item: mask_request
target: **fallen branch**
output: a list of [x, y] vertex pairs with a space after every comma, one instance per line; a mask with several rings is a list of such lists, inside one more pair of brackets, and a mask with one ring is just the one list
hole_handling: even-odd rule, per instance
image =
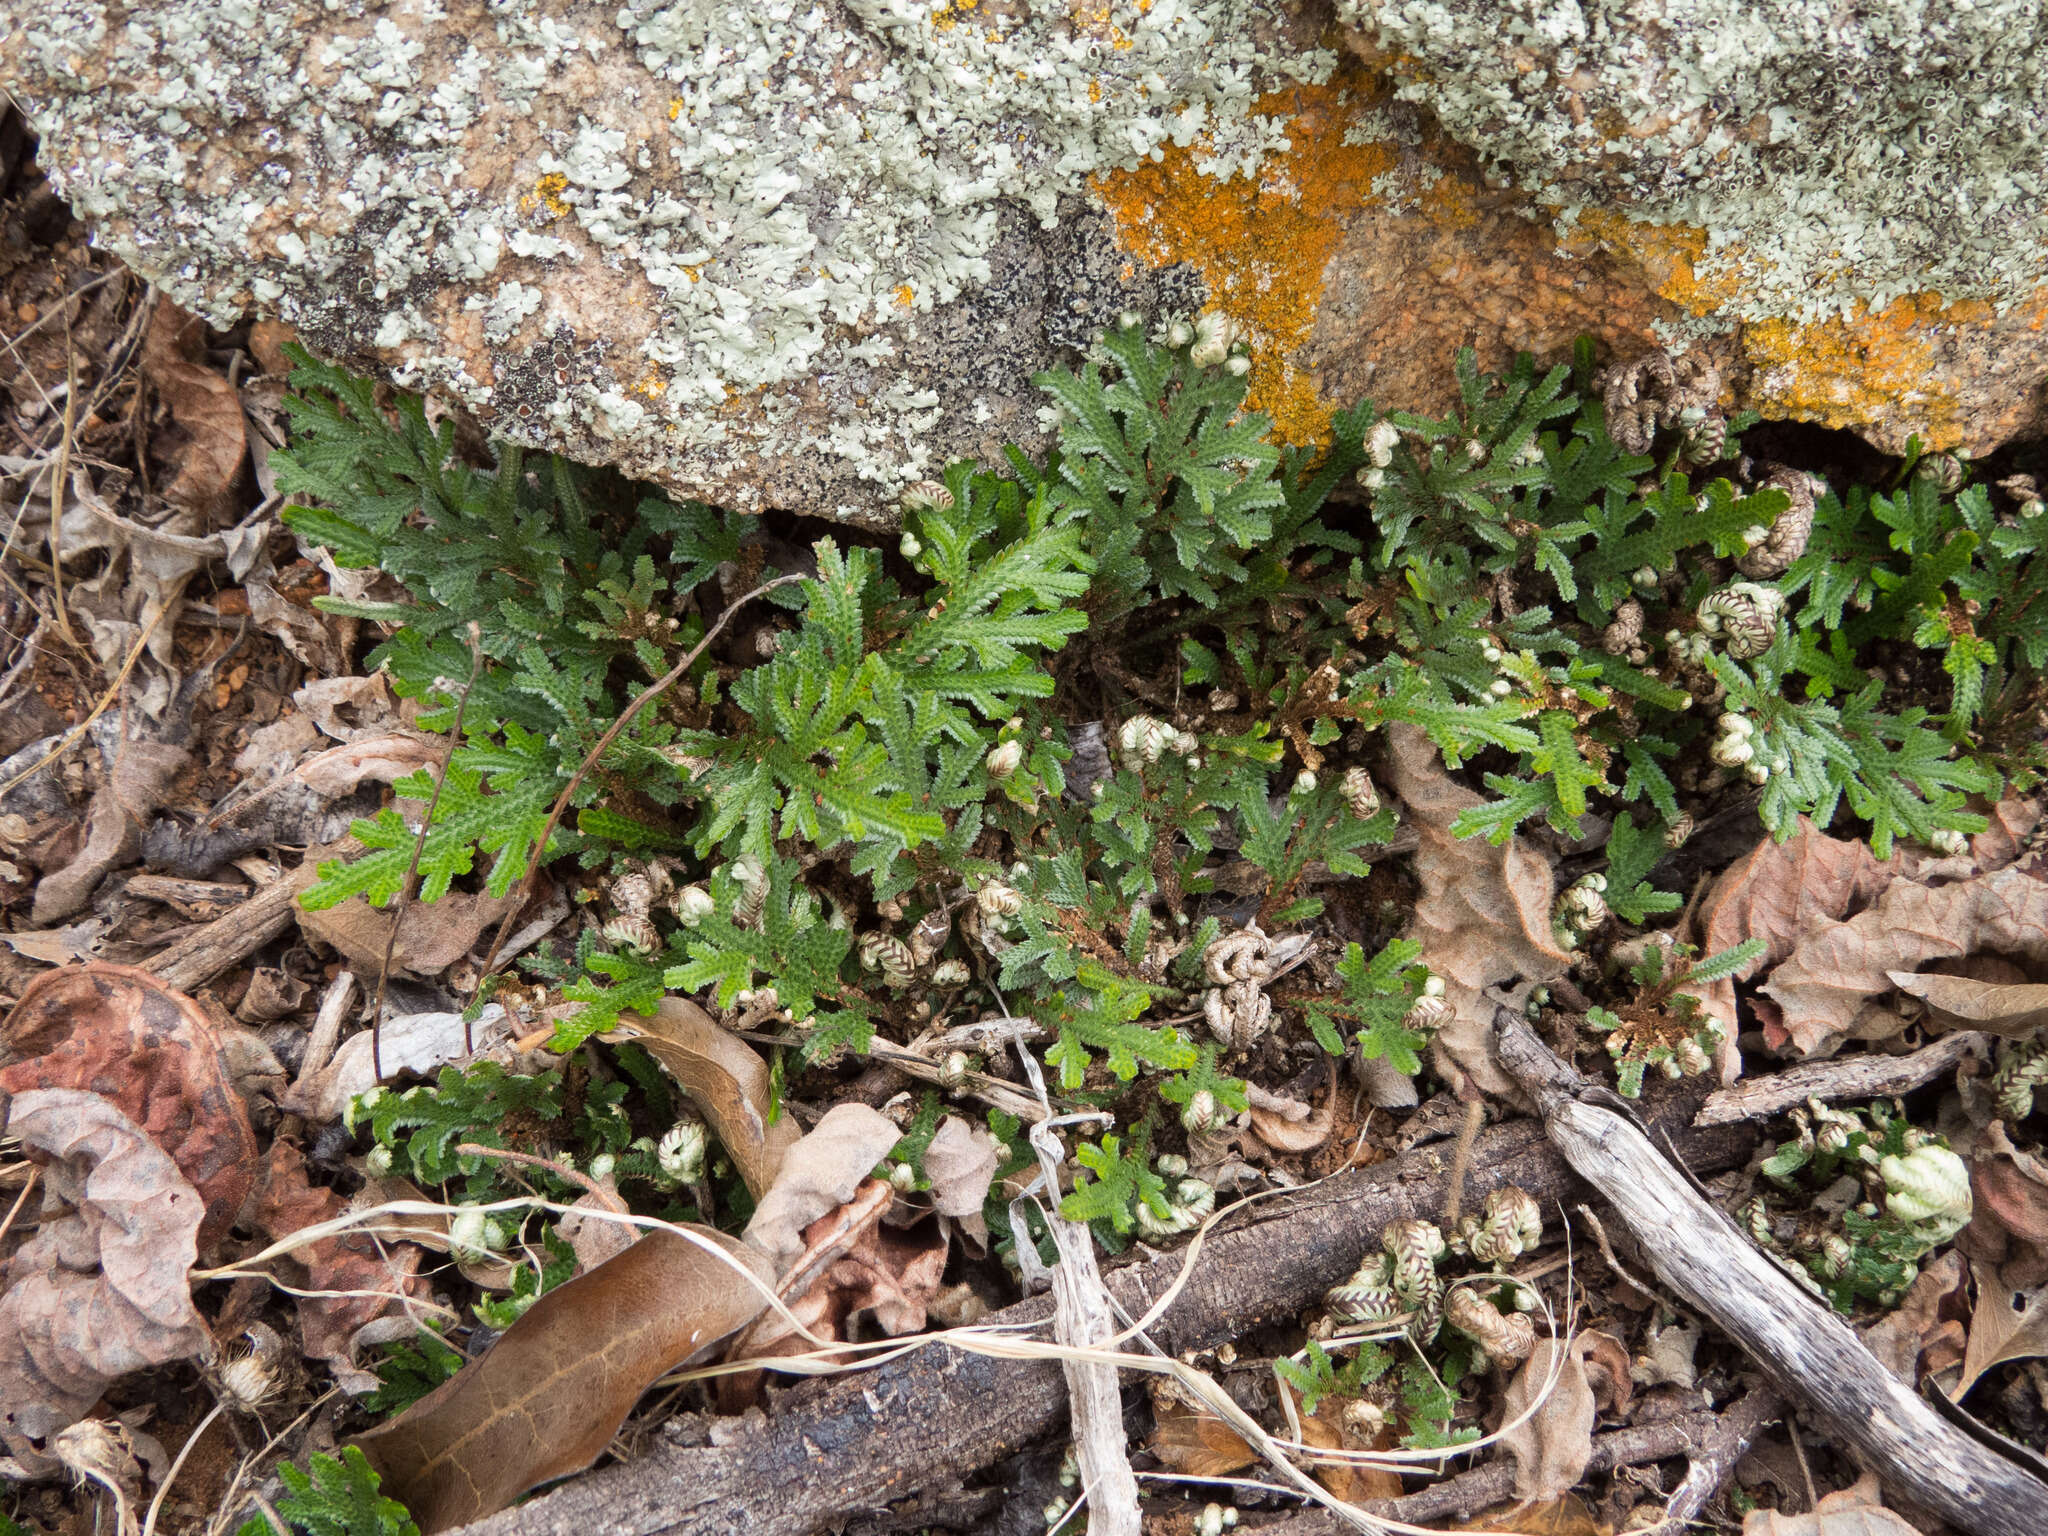
[[1943, 1036], [1927, 1046], [1904, 1056], [1864, 1054], [1805, 1064], [1766, 1077], [1754, 1078], [1711, 1094], [1694, 1122], [1703, 1127], [1765, 1117], [1805, 1104], [1810, 1097], [1827, 1102], [1904, 1094], [1941, 1076], [1972, 1052], [1989, 1048], [1992, 1037], [1980, 1032], [1962, 1032]]
[[168, 987], [188, 994], [236, 965], [291, 927], [295, 920], [297, 897], [318, 878], [317, 860], [308, 858], [299, 869], [285, 874], [236, 907], [163, 950], [146, 962], [146, 968]]
[[[779, 1396], [774, 1416], [765, 1422], [723, 1421], [721, 1446], [660, 1445], [636, 1462], [604, 1468], [520, 1507], [465, 1528], [474, 1536], [708, 1536], [746, 1529], [752, 1536], [800, 1536], [916, 1496], [935, 1495], [975, 1472], [1038, 1442], [1063, 1424], [1067, 1389], [1058, 1363], [996, 1360], [935, 1343], [872, 1370], [801, 1385]], [[1438, 1149], [1422, 1148], [1373, 1167], [1349, 1171], [1308, 1189], [1262, 1202], [1214, 1231], [1178, 1299], [1147, 1331], [1161, 1348], [1176, 1354], [1215, 1346], [1263, 1324], [1292, 1320], [1351, 1270], [1390, 1220], [1441, 1215], [1449, 1185]], [[1468, 1203], [1512, 1182], [1547, 1206], [1587, 1194], [1535, 1124], [1521, 1120], [1479, 1135], [1466, 1188]], [[1741, 1165], [1755, 1142], [1749, 1128], [1684, 1129], [1698, 1100], [1685, 1099], [1671, 1123], [1680, 1153], [1702, 1174]], [[1144, 1314], [1181, 1275], [1181, 1256], [1174, 1254], [1117, 1269], [1103, 1278], [1111, 1295], [1132, 1317]], [[1053, 1313], [1052, 1298], [1040, 1295], [984, 1319], [985, 1326], [1045, 1325]]]
[[1958, 1529], [1980, 1536], [2038, 1536], [2048, 1529], [2048, 1485], [1944, 1420], [1877, 1362], [1842, 1318], [1804, 1291], [1695, 1189], [1629, 1116], [1597, 1098], [1625, 1107], [1610, 1091], [1596, 1088], [1553, 1054], [1522, 1018], [1504, 1009], [1496, 1013], [1499, 1060], [1538, 1104], [1551, 1142], [1616, 1211], [1662, 1283], [1741, 1346], [1780, 1392], [1863, 1464]]
[[[1762, 1428], [1783, 1409], [1779, 1397], [1767, 1387], [1755, 1387], [1725, 1411], [1704, 1410], [1596, 1436], [1586, 1472], [1595, 1474], [1682, 1457], [1692, 1457], [1693, 1469], [1674, 1494], [1661, 1521], [1643, 1531], [1644, 1536], [1674, 1531], [1679, 1501], [1706, 1465], [1719, 1467], [1698, 1503], [1703, 1504]], [[1362, 1503], [1361, 1507], [1373, 1515], [1410, 1524], [1469, 1519], [1513, 1500], [1515, 1468], [1512, 1458], [1505, 1458], [1437, 1482], [1411, 1495]], [[1261, 1536], [1348, 1536], [1351, 1528], [1324, 1511], [1307, 1511], [1254, 1527]]]

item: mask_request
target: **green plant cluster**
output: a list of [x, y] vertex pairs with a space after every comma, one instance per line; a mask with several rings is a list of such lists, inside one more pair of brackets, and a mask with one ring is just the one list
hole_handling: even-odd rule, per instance
[[[1456, 830], [1503, 840], [1534, 819], [1573, 835], [1594, 811], [1614, 819], [1608, 901], [1633, 923], [1674, 909], [1649, 872], [1695, 808], [1754, 779], [1768, 828], [1858, 819], [1881, 854], [1895, 837], [1953, 838], [1984, 825], [1965, 801], [2034, 766], [1984, 724], [2037, 681], [2043, 519], [1999, 516], [1981, 486], [1948, 496], [1925, 474], [1889, 492], [1822, 497], [1806, 555], [1732, 598], [1734, 567], [1788, 508], [1786, 493], [1615, 446], [1590, 387], [1590, 361], [1490, 378], [1458, 359], [1459, 408], [1441, 418], [1344, 410], [1321, 447], [1280, 447], [1246, 402], [1243, 360], [1134, 323], [1108, 334], [1083, 368], [1040, 377], [1061, 418], [1057, 453], [990, 472], [959, 464], [907, 495], [895, 548], [832, 536], [795, 549], [749, 518], [641, 494], [611, 477], [500, 445], [490, 465], [468, 464], [420, 406], [300, 357], [291, 452], [274, 457], [293, 529], [347, 566], [383, 568], [407, 600], [324, 604], [387, 626], [373, 658], [430, 729], [450, 728], [474, 658], [481, 663], [420, 860], [423, 901], [466, 879], [502, 895], [535, 854], [557, 798], [578, 785], [541, 855], [596, 885], [657, 872], [669, 894], [655, 909], [589, 925], [557, 971], [582, 1012], [559, 1029], [566, 1050], [671, 991], [697, 992], [783, 1032], [793, 1068], [912, 1033], [970, 988], [1042, 1023], [1056, 1092], [1124, 1114], [1079, 1200], [1132, 1214], [1148, 1188], [1126, 1155], [1149, 1104], [1241, 1106], [1243, 1087], [1200, 1024], [1209, 946], [1254, 922], [1276, 932], [1325, 922], [1329, 876], [1361, 877], [1396, 825], [1368, 777], [1384, 727], [1411, 723], [1493, 792]], [[1376, 933], [1299, 993], [1277, 992], [1278, 1025], [1414, 1072], [1427, 1032], [1412, 1022], [1429, 978], [1413, 947]], [[367, 853], [324, 866], [307, 904], [395, 897], [416, 840], [395, 808], [354, 828]], [[802, 578], [755, 605], [598, 752], [632, 700], [677, 666], [742, 591], [781, 573]], [[430, 1117], [408, 1131], [407, 1156], [440, 1168], [448, 1145]], [[1923, 658], [1937, 691], [1867, 676]], [[1738, 648], [1729, 603], [1770, 621]], [[1743, 772], [1709, 762], [1710, 747], [1739, 734]], [[397, 793], [424, 803], [434, 776], [422, 771]], [[1363, 511], [1331, 505], [1341, 486], [1365, 496]]]
[[[1807, 1109], [1792, 1112], [1798, 1134], [1765, 1159], [1758, 1170], [1775, 1189], [1795, 1197], [1788, 1209], [1807, 1213], [1790, 1239], [1788, 1258], [1837, 1309], [1848, 1313], [1863, 1303], [1894, 1307], [1919, 1273], [1919, 1261], [1934, 1247], [1954, 1236], [1960, 1219], [1939, 1226], [1904, 1214], [1879, 1173], [1920, 1146], [1946, 1146], [1916, 1130], [1897, 1103], [1874, 1102], [1863, 1109], [1838, 1109], [1811, 1100]], [[1862, 1177], [1869, 1197], [1831, 1217], [1816, 1217], [1813, 1197], [1837, 1182], [1845, 1172]], [[1770, 1230], [1770, 1204], [1757, 1196], [1749, 1224], [1768, 1250], [1786, 1248]]]
[[1351, 1344], [1349, 1358], [1341, 1361], [1316, 1340], [1307, 1341], [1301, 1361], [1284, 1357], [1273, 1360], [1273, 1371], [1302, 1397], [1302, 1410], [1313, 1415], [1325, 1398], [1358, 1398], [1375, 1388], [1392, 1373], [1393, 1379], [1380, 1393], [1393, 1409], [1386, 1416], [1399, 1434], [1399, 1444], [1407, 1449], [1432, 1450], [1452, 1448], [1479, 1438], [1477, 1429], [1450, 1427], [1458, 1402], [1456, 1387], [1468, 1372], [1467, 1346], [1454, 1340], [1445, 1351], [1441, 1374], [1426, 1359], [1415, 1357], [1398, 1363], [1394, 1354], [1368, 1339]]
[[[310, 1473], [286, 1462], [276, 1469], [288, 1492], [275, 1503], [278, 1514], [288, 1523], [294, 1536], [419, 1536], [418, 1529], [403, 1504], [380, 1494], [381, 1480], [359, 1447], [345, 1446], [337, 1457], [316, 1453], [310, 1459]], [[242, 1523], [236, 1536], [277, 1536], [260, 1514]]]

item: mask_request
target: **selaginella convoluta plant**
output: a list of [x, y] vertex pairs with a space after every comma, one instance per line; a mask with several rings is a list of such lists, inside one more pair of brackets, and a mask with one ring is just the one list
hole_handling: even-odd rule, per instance
[[[1646, 877], [1692, 822], [1744, 793], [1781, 837], [1802, 817], [1863, 831], [1880, 857], [1901, 837], [1948, 848], [1984, 823], [1965, 802], [2037, 767], [1999, 734], [2048, 661], [2048, 521], [2037, 498], [2006, 506], [1951, 458], [1909, 461], [1895, 485], [1837, 492], [1802, 473], [1748, 460], [1699, 377], [1522, 363], [1498, 379], [1456, 360], [1460, 408], [1442, 418], [1343, 410], [1323, 446], [1281, 449], [1245, 400], [1245, 355], [1226, 321], [1152, 324], [1131, 315], [1079, 368], [1039, 379], [1061, 419], [1056, 459], [988, 471], [961, 464], [904, 495], [900, 540], [837, 532], [811, 540], [503, 444], [471, 464], [419, 405], [301, 357], [290, 452], [275, 460], [300, 539], [396, 579], [404, 601], [327, 605], [384, 626], [373, 658], [430, 731], [450, 729], [477, 633], [482, 661], [419, 862], [422, 902], [465, 880], [501, 896], [519, 880], [559, 796], [633, 698], [677, 663], [737, 596], [777, 573], [802, 577], [752, 607], [591, 762], [543, 856], [587, 901], [579, 940], [537, 962], [573, 1013], [554, 1040], [565, 1051], [667, 993], [686, 993], [778, 1040], [779, 1081], [939, 1023], [1028, 1014], [1053, 1094], [1119, 1120], [1085, 1148], [1071, 1206], [1109, 1240], [1182, 1229], [1208, 1208], [1178, 1149], [1242, 1112], [1251, 1067], [1306, 1052], [1355, 1053], [1412, 1074], [1446, 1005], [1390, 904], [1344, 903], [1398, 819], [1372, 779], [1384, 729], [1408, 723], [1491, 794], [1456, 830], [1500, 841], [1538, 826], [1573, 839], [1594, 815], [1614, 825], [1609, 878], [1579, 882], [1558, 917], [1569, 944], [1614, 918], [1647, 926], [1678, 905]], [[324, 866], [308, 905], [397, 895], [416, 835], [395, 807], [355, 827], [363, 854]], [[434, 786], [423, 771], [398, 796], [423, 806]]]

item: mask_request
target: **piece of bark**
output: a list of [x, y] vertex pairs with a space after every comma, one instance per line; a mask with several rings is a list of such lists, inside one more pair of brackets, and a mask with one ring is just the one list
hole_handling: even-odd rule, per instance
[[[1755, 1387], [1726, 1410], [1687, 1413], [1653, 1423], [1612, 1431], [1595, 1437], [1587, 1472], [1595, 1474], [1682, 1457], [1690, 1457], [1696, 1469], [1713, 1462], [1721, 1468], [1716, 1487], [1761, 1429], [1782, 1410], [1781, 1400], [1767, 1387]], [[1359, 1506], [1372, 1516], [1414, 1524], [1469, 1519], [1509, 1501], [1513, 1497], [1514, 1465], [1503, 1459], [1438, 1481], [1404, 1497], [1366, 1501]], [[1302, 1511], [1249, 1529], [1275, 1536], [1350, 1536], [1356, 1527], [1325, 1510]], [[1664, 1519], [1644, 1533], [1661, 1533], [1671, 1524], [1671, 1505]], [[1690, 1472], [1672, 1501], [1693, 1483]]]
[[[636, 1462], [604, 1468], [511, 1511], [464, 1529], [477, 1536], [799, 1536], [955, 1481], [1039, 1441], [1065, 1420], [1067, 1392], [1058, 1363], [1001, 1361], [935, 1343], [874, 1370], [802, 1385], [780, 1396], [772, 1419], [737, 1431], [723, 1447], [658, 1446]], [[1184, 1290], [1148, 1334], [1167, 1353], [1208, 1348], [1265, 1323], [1292, 1319], [1352, 1270], [1392, 1219], [1441, 1216], [1450, 1182], [1438, 1149], [1424, 1148], [1257, 1205], [1212, 1233]], [[1546, 1206], [1587, 1195], [1536, 1124], [1521, 1120], [1479, 1136], [1465, 1190], [1468, 1205], [1511, 1182]], [[1755, 1142], [1749, 1126], [1684, 1129], [1699, 1100], [1685, 1095], [1665, 1121], [1688, 1164], [1703, 1175], [1742, 1164]], [[1111, 1295], [1134, 1317], [1142, 1316], [1179, 1276], [1183, 1257], [1176, 1253], [1113, 1271], [1105, 1277]], [[983, 1319], [986, 1327], [1047, 1322], [1052, 1298], [1040, 1295]]]
[[316, 863], [309, 859], [299, 869], [289, 872], [199, 930], [174, 943], [147, 962], [147, 968], [174, 990], [191, 992], [236, 965], [291, 927], [295, 920], [297, 898], [319, 878]]
[[1804, 1105], [1810, 1097], [1828, 1101], [1875, 1098], [1903, 1094], [1937, 1078], [1972, 1052], [1989, 1052], [1991, 1037], [1977, 1031], [1946, 1035], [1914, 1052], [1898, 1056], [1869, 1053], [1808, 1063], [1765, 1077], [1749, 1079], [1710, 1095], [1695, 1121], [1700, 1127], [1761, 1118]]
[[1695, 1189], [1634, 1122], [1614, 1109], [1588, 1100], [1598, 1090], [1550, 1051], [1524, 1020], [1504, 1009], [1497, 1016], [1501, 1063], [1537, 1101], [1552, 1142], [1619, 1215], [1663, 1284], [1742, 1347], [1781, 1393], [1865, 1466], [1957, 1528], [1977, 1536], [2038, 1536], [2048, 1529], [2048, 1485], [1951, 1425], [1885, 1369], [1842, 1318], [1804, 1291]]

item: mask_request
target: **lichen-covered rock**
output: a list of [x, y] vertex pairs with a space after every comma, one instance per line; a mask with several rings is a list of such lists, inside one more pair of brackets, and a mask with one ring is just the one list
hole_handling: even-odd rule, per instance
[[1894, 447], [1909, 433], [1978, 451], [2033, 425], [2044, 372], [2039, 23], [2018, 1], [1933, 13], [1897, 0], [1838, 27], [1821, 1], [1695, 0], [1645, 24], [1620, 0], [1344, 0], [1338, 20], [1289, 0], [1107, 0], [1057, 7], [1018, 0], [774, 0], [739, 6], [708, 0], [143, 0], [0, 0], [0, 82], [31, 110], [54, 182], [122, 257], [217, 323], [251, 309], [282, 316], [318, 351], [456, 396], [494, 430], [727, 503], [886, 522], [898, 490], [960, 455], [992, 459], [1006, 440], [1043, 447], [1049, 419], [1029, 376], [1133, 308], [1157, 317], [1220, 306], [1254, 341], [1253, 398], [1297, 441], [1323, 432], [1331, 407], [1361, 396], [1417, 409], [1445, 403], [1450, 350], [1472, 342], [1491, 366], [1522, 347], [1557, 357], [1584, 331], [1623, 357], [1661, 345], [1706, 348], [1737, 403], [1859, 429]]

